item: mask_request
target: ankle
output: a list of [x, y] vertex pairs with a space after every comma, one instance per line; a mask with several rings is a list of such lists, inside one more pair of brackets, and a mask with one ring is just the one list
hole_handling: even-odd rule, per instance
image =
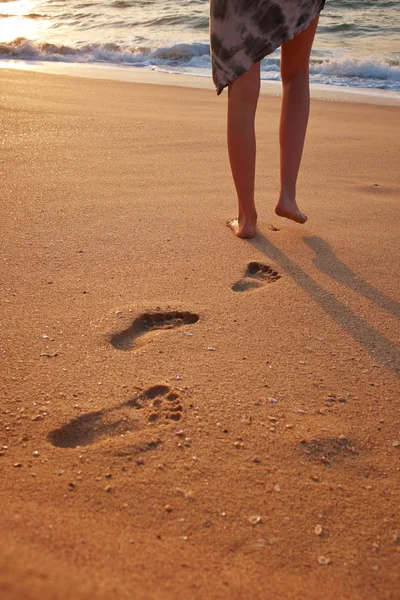
[[282, 187], [280, 193], [280, 200], [293, 201], [295, 201], [296, 197], [296, 187], [294, 186], [288, 186], [286, 187]]
[[238, 213], [239, 215], [239, 219], [249, 221], [256, 219], [257, 219], [257, 213], [254, 204], [252, 206], [248, 206], [248, 204], [244, 209], [240, 203], [239, 205], [239, 209]]

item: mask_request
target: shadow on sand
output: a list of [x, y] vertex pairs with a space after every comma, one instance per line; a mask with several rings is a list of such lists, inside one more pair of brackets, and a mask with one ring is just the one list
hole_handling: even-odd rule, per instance
[[[257, 236], [248, 242], [268, 258], [272, 260], [294, 280], [328, 315], [354, 339], [366, 349], [375, 360], [385, 366], [397, 378], [400, 374], [400, 365], [399, 348], [381, 333], [370, 325], [361, 317], [353, 312], [332, 294], [321, 287], [305, 272], [260, 232], [258, 232]], [[316, 253], [314, 263], [320, 270], [339, 282], [349, 287], [377, 304], [382, 308], [397, 316], [400, 311], [397, 303], [369, 284], [361, 279], [357, 279], [354, 273], [336, 258], [329, 245], [318, 237], [309, 237], [304, 240]]]
[[400, 304], [383, 293], [358, 276], [335, 256], [329, 244], [317, 236], [303, 238], [305, 242], [314, 251], [316, 255], [313, 260], [314, 265], [322, 272], [334, 280], [353, 290], [376, 304], [384, 310], [391, 313], [398, 318], [400, 318]]

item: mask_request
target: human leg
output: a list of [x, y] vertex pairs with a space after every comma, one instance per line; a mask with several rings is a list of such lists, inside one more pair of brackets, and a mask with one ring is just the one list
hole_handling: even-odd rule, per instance
[[281, 186], [280, 197], [275, 209], [276, 214], [293, 220], [299, 223], [304, 223], [308, 219], [299, 209], [296, 202], [296, 184], [302, 156], [309, 115], [310, 98], [309, 87], [309, 58], [319, 18], [319, 14], [306, 29], [281, 47], [281, 73], [283, 89], [279, 137], [280, 143], [280, 166]]
[[254, 201], [255, 171], [256, 157], [255, 116], [260, 87], [260, 66], [257, 62], [246, 72], [229, 84], [228, 95], [227, 137], [229, 158], [238, 201], [238, 218], [228, 224], [239, 238], [253, 238], [256, 229], [257, 217]]

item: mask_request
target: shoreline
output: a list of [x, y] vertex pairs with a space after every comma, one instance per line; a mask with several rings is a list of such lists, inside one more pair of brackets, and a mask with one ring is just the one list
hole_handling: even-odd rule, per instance
[[[26, 61], [1, 59], [0, 64], [0, 69], [13, 69], [45, 74], [116, 81], [201, 89], [214, 90], [214, 86], [211, 77], [181, 73], [172, 73], [129, 66], [82, 63], [56, 63], [40, 61]], [[356, 88], [310, 83], [311, 99], [338, 102], [368, 104], [386, 106], [400, 106], [400, 92], [395, 92], [388, 90], [377, 90], [370, 88]], [[261, 80], [261, 95], [281, 97], [281, 82]]]

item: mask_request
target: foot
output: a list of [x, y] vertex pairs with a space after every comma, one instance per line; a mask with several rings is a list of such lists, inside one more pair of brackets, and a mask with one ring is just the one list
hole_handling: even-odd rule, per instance
[[277, 204], [275, 209], [275, 213], [279, 216], [287, 218], [303, 225], [307, 220], [307, 216], [299, 210], [296, 201], [284, 196], [281, 196]]
[[238, 219], [233, 219], [227, 222], [228, 227], [234, 232], [237, 237], [244, 239], [249, 239], [253, 238], [256, 232], [257, 214], [254, 218], [247, 218], [241, 217]]

